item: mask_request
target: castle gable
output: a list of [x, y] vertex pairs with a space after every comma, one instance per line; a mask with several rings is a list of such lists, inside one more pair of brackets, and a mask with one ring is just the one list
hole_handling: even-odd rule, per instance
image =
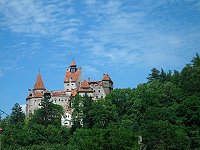
[[74, 73], [67, 71], [65, 77], [64, 78], [64, 82], [76, 82], [78, 78], [81, 74], [81, 72], [82, 71], [78, 70]]

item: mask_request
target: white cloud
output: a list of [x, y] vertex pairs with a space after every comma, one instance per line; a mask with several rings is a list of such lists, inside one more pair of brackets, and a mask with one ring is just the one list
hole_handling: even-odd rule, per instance
[[[88, 14], [92, 14], [94, 18], [98, 15], [97, 21], [99, 24], [87, 31], [88, 38], [83, 42], [96, 61], [102, 62], [102, 59], [106, 58], [107, 62], [116, 66], [119, 65], [128, 65], [128, 66], [140, 63], [144, 66], [158, 66], [159, 64], [162, 66], [167, 65], [172, 66], [175, 64], [179, 64], [181, 59], [184, 57], [180, 54], [187, 50], [187, 48], [191, 49], [192, 45], [186, 43], [191, 39], [197, 39], [197, 35], [199, 38], [199, 30], [193, 27], [189, 28], [183, 27], [182, 23], [172, 19], [176, 18], [171, 16], [170, 12], [172, 8], [168, 7], [168, 2], [158, 2], [154, 1], [146, 2], [130, 2], [130, 5], [126, 5], [121, 1], [110, 1], [106, 3], [100, 3], [96, 4], [96, 7], [89, 7], [94, 9], [90, 9]], [[174, 15], [183, 15], [181, 11], [182, 3], [179, 3], [180, 8], [178, 7], [173, 9], [173, 11], [178, 13]], [[170, 2], [170, 6], [171, 5], [176, 2]], [[162, 8], [163, 12], [157, 10]], [[106, 14], [102, 16], [98, 16], [100, 14]], [[195, 40], [196, 42], [199, 40]]]
[[91, 78], [93, 80], [98, 79], [100, 74], [102, 73], [96, 68], [92, 66], [86, 65], [84, 66], [82, 66], [83, 79]]
[[24, 0], [20, 0], [4, 1], [2, 0], [2, 4], [0, 6], [0, 13], [3, 16], [1, 20], [0, 26], [8, 28], [12, 31], [15, 32], [22, 33], [26, 33], [30, 35], [36, 35], [49, 36], [54, 35], [59, 36], [60, 32], [62, 32], [64, 27], [69, 27], [76, 26], [80, 22], [76, 19], [73, 19], [67, 18], [74, 14], [74, 12], [73, 8], [69, 5], [67, 1], [61, 2], [63, 1], [59, 1], [55, 3], [50, 2], [52, 1], [44, 2], [46, 1], [28, 0], [30, 1]]
[[[71, 48], [76, 50], [73, 54], [84, 56], [88, 54], [89, 61], [102, 62], [102, 59], [106, 59], [109, 65], [134, 65], [140, 63], [147, 66], [160, 63], [164, 64], [167, 60], [172, 59], [169, 63], [173, 64], [180, 58], [179, 54], [187, 48], [191, 49], [191, 45], [198, 42], [199, 34], [199, 24], [194, 25], [187, 20], [188, 16], [182, 17], [183, 20], [179, 22], [176, 20], [178, 15], [183, 16], [182, 11], [182, 2], [178, 3], [171, 1], [165, 1], [159, 2], [154, 0], [150, 1], [129, 1], [111, 0], [107, 1], [85, 0], [83, 4], [84, 7], [77, 7], [83, 3], [70, 1], [53, 1], [23, 0], [19, 1], [15, 0], [10, 1], [0, 0], [0, 13], [2, 17], [0, 25], [2, 28], [6, 28], [14, 32], [20, 33], [24, 33], [28, 35], [35, 36], [39, 39], [42, 37], [46, 37], [50, 38], [55, 46]], [[26, 46], [24, 46], [19, 53], [25, 57], [30, 51], [25, 50]], [[49, 66], [55, 66], [56, 63], [49, 62]], [[172, 16], [171, 11], [175, 12], [177, 16]], [[198, 3], [194, 3], [194, 8], [197, 7]], [[34, 54], [36, 50], [32, 49]], [[52, 59], [54, 57], [52, 53]]]

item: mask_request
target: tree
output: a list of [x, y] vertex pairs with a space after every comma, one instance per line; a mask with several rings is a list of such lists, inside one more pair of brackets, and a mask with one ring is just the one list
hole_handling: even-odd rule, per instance
[[48, 95], [44, 95], [44, 97], [41, 101], [41, 108], [35, 111], [33, 116], [32, 117], [29, 122], [30, 125], [36, 123], [40, 124], [45, 126], [52, 125], [60, 127], [61, 125], [61, 117], [63, 114], [63, 110], [62, 106], [54, 104], [52, 103], [54, 102], [50, 101], [50, 96]]
[[93, 102], [92, 97], [88, 97], [87, 95], [83, 97], [83, 127], [90, 128], [92, 128], [93, 124], [92, 119], [90, 115], [90, 112], [92, 108], [92, 104]]
[[151, 71], [151, 75], [150, 73], [148, 78], [147, 76], [147, 78], [149, 81], [150, 82], [157, 79], [160, 79], [160, 71], [155, 68], [154, 67]]
[[94, 124], [93, 126], [97, 128], [105, 128], [112, 124], [112, 123], [117, 122], [117, 113], [115, 105], [112, 104], [111, 101], [103, 99], [97, 101], [93, 103], [92, 104], [92, 108], [90, 112], [90, 115], [92, 119], [92, 121]]
[[108, 101], [109, 101], [113, 102], [111, 103], [115, 105], [118, 115], [119, 118], [127, 113], [127, 112], [131, 105], [130, 104], [131, 98], [131, 94], [133, 90], [129, 88], [125, 88], [127, 89], [117, 89], [113, 90], [110, 94], [107, 95], [105, 99]]
[[150, 122], [143, 128], [142, 132], [143, 142], [146, 146], [148, 150], [181, 150], [188, 150], [189, 148], [189, 139], [186, 132], [184, 127], [180, 126], [173, 125], [171, 124], [167, 121], [152, 121], [154, 122]]
[[86, 150], [90, 149], [95, 150], [103, 150], [107, 149], [112, 150], [138, 150], [137, 138], [131, 130], [122, 129], [116, 128], [100, 129], [98, 128], [86, 129], [82, 128], [75, 131], [74, 135], [70, 140], [67, 149], [72, 150], [76, 149], [77, 150]]
[[76, 95], [76, 96], [72, 98], [72, 107], [73, 111], [72, 116], [72, 120], [73, 124], [71, 130], [73, 132], [78, 128], [82, 127], [83, 115], [83, 97], [79, 96], [81, 95]]
[[177, 113], [178, 117], [181, 118], [182, 124], [186, 126], [188, 135], [190, 139], [190, 148], [193, 149], [200, 149], [200, 125], [199, 127], [200, 121], [199, 117], [200, 115], [200, 94], [199, 96], [195, 95], [188, 97], [179, 105]]
[[23, 111], [22, 112], [22, 108], [17, 102], [12, 109], [12, 112], [10, 116], [10, 123], [14, 125], [21, 124], [19, 123], [24, 123], [25, 119], [25, 115]]
[[192, 61], [191, 60], [192, 64], [187, 64], [182, 70], [180, 76], [180, 87], [185, 91], [185, 95], [188, 96], [195, 94], [198, 94], [200, 91], [200, 59], [198, 54], [196, 54], [196, 58], [195, 56]]
[[162, 82], [165, 82], [167, 78], [167, 75], [161, 67], [161, 72], [159, 76], [159, 80]]
[[193, 67], [200, 67], [200, 58], [198, 53], [196, 53], [196, 57], [194, 57], [192, 61], [191, 60]]

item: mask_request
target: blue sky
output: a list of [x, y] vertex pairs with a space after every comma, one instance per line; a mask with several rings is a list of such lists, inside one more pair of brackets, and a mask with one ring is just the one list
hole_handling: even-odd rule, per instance
[[66, 67], [71, 63], [73, 57], [77, 65], [83, 67], [83, 78], [90, 78], [96, 80], [101, 79], [103, 73], [109, 73], [114, 82], [114, 88], [136, 87], [140, 83], [146, 82], [146, 78], [153, 67], [160, 68], [167, 70], [179, 70], [194, 57], [196, 52], [200, 52], [200, 1], [186, 0], [105, 0], [11, 0], [0, 0], [0, 109], [9, 113], [15, 103], [25, 104], [25, 100], [29, 88], [33, 88], [39, 68], [45, 85], [48, 90], [63, 89], [63, 81]]

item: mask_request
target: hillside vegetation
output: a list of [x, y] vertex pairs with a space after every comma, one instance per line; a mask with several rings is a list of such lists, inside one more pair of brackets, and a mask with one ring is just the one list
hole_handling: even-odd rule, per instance
[[72, 128], [62, 127], [60, 123], [61, 114], [63, 113], [62, 107], [51, 103], [48, 96], [44, 98], [42, 104], [42, 108], [36, 111], [31, 117], [27, 119], [18, 104], [13, 107], [11, 115], [0, 122], [0, 128], [5, 129], [1, 135], [3, 150], [42, 150], [46, 149], [51, 150], [106, 150], [140, 150], [144, 149], [149, 150], [200, 150], [200, 59], [197, 53], [193, 60], [183, 68], [181, 72], [175, 71], [166, 71], [153, 68], [148, 78], [148, 82], [139, 85], [134, 89], [115, 89], [104, 99], [99, 100], [95, 102], [89, 97], [81, 97], [77, 95], [73, 99], [71, 104], [74, 109], [73, 114], [73, 124]]

